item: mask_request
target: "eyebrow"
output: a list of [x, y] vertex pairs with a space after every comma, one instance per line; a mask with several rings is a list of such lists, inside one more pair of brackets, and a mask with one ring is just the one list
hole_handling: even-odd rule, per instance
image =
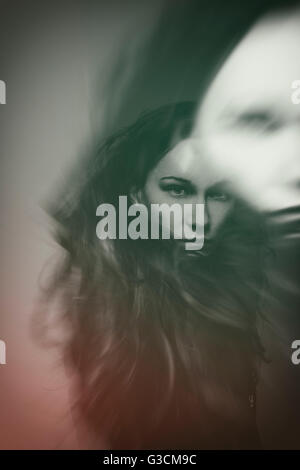
[[206, 191], [208, 191], [220, 189], [229, 189], [230, 185], [230, 181], [228, 180], [221, 180], [217, 182], [208, 187]]
[[175, 180], [179, 182], [188, 184], [192, 185], [193, 183], [191, 181], [184, 178], [177, 177], [173, 176], [168, 176], [160, 178], [160, 181], [171, 179]]
[[[224, 179], [219, 181], [209, 186], [204, 190], [206, 191], [211, 191], [219, 189], [225, 189], [230, 186], [230, 181]], [[170, 179], [175, 180], [182, 183], [187, 184], [192, 187], [195, 188], [196, 186], [189, 180], [183, 178], [172, 176], [166, 176], [168, 177], [164, 177], [160, 178], [160, 181], [164, 180], [168, 180]]]
[[272, 122], [272, 126], [269, 128], [270, 130], [275, 129], [279, 126], [280, 122], [279, 118], [276, 112], [270, 107], [261, 107], [246, 109], [238, 109], [232, 108], [228, 110], [221, 114], [221, 119], [226, 121], [226, 118], [229, 118], [232, 123], [237, 126], [241, 125], [249, 124], [247, 125], [256, 124], [260, 124], [264, 125]]

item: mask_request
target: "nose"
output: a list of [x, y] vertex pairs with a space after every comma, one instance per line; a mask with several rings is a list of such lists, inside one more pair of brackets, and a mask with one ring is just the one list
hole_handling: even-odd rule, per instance
[[[204, 233], [206, 237], [209, 234], [210, 230], [210, 223], [208, 211], [205, 202], [204, 205]], [[191, 226], [192, 229], [195, 233], [197, 229], [197, 224], [195, 220], [193, 219]]]
[[[206, 237], [210, 230], [210, 219], [207, 204], [205, 203], [205, 199], [204, 195], [202, 195], [197, 198], [198, 199], [193, 201], [193, 210], [190, 219], [188, 220], [188, 224], [190, 228], [191, 228], [193, 232], [199, 231], [199, 223], [201, 223], [201, 228], [204, 227], [204, 235], [205, 233]], [[204, 218], [200, 222], [196, 220], [196, 204], [203, 204], [204, 206]]]

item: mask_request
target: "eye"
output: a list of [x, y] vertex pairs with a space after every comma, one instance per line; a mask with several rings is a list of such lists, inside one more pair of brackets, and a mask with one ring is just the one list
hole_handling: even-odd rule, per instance
[[248, 128], [250, 129], [262, 131], [271, 133], [276, 131], [282, 127], [282, 123], [278, 116], [277, 116], [272, 112], [268, 110], [256, 110], [258, 111], [253, 110], [253, 111], [244, 112], [239, 116], [238, 120], [238, 124], [242, 127]]
[[224, 202], [230, 200], [230, 195], [226, 192], [225, 191], [213, 190], [214, 191], [210, 191], [207, 195], [207, 198], [215, 201], [219, 201]]
[[167, 185], [163, 185], [162, 188], [163, 191], [168, 193], [171, 197], [178, 198], [188, 197], [188, 196], [192, 194], [192, 192], [190, 188], [185, 186], [186, 185], [173, 184], [169, 184]]
[[186, 191], [184, 187], [176, 186], [172, 186], [166, 191], [173, 197], [183, 197], [187, 195]]
[[174, 198], [185, 198], [196, 194], [196, 189], [193, 184], [189, 181], [184, 179], [178, 178], [163, 178], [159, 183], [160, 189], [171, 197]]

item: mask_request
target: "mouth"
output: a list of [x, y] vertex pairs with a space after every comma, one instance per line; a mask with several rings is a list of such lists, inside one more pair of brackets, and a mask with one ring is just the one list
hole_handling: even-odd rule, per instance
[[[213, 244], [213, 242], [211, 238], [206, 238], [205, 237], [203, 246], [201, 249], [197, 250], [191, 250], [191, 253], [194, 253], [198, 255], [198, 254], [204, 256], [208, 256], [212, 250]], [[181, 246], [186, 244], [187, 243], [192, 243], [196, 241], [196, 239], [181, 239], [176, 241], [178, 241], [178, 242]]]
[[204, 243], [202, 249], [198, 250], [197, 253], [203, 256], [207, 256], [211, 253], [213, 244], [212, 240], [210, 239], [205, 238], [204, 241]]

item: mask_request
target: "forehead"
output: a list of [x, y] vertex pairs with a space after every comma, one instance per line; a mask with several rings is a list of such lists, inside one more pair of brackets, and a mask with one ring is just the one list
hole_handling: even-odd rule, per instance
[[207, 93], [201, 108], [201, 115], [198, 116], [194, 130], [197, 134], [197, 125], [202, 124], [202, 115], [205, 111], [205, 124], [216, 124], [216, 120], [223, 113], [231, 112], [236, 113], [246, 108], [253, 108], [266, 107], [279, 108], [281, 113], [291, 114], [300, 112], [300, 107], [291, 105], [291, 85], [293, 81], [300, 78], [300, 8], [294, 12], [266, 17], [256, 24], [233, 51], [220, 70]]
[[163, 157], [151, 173], [150, 178], [160, 178], [169, 176], [172, 177], [178, 177], [186, 179], [192, 182], [196, 186], [208, 186], [215, 183], [218, 180], [209, 167], [208, 163], [201, 149], [199, 141], [195, 139], [190, 138], [184, 140], [179, 143]]

